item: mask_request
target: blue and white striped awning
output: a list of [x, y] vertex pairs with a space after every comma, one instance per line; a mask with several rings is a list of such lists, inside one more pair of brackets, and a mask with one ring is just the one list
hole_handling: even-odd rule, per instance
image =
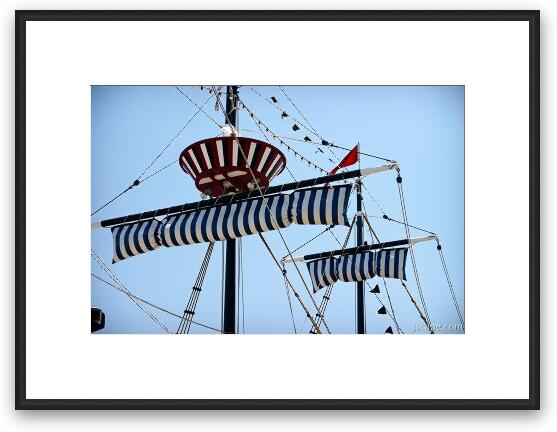
[[331, 258], [327, 258], [310, 261], [306, 263], [312, 282], [314, 292], [316, 292], [323, 287], [333, 285], [337, 280], [336, 270], [337, 264], [337, 260], [332, 257]]
[[355, 282], [373, 278], [375, 274], [375, 252], [364, 252], [355, 254], [341, 256], [338, 260], [337, 270], [338, 272], [338, 279], [344, 282]]
[[288, 227], [291, 223], [288, 212], [290, 195], [276, 195], [266, 198], [257, 198], [229, 205], [217, 206], [196, 211], [191, 211], [164, 219], [160, 231], [161, 242], [165, 246], [170, 247], [190, 244], [228, 240], [252, 234]]
[[114, 262], [152, 250], [162, 245], [170, 247], [199, 243], [228, 240], [253, 234], [289, 227], [292, 223], [305, 224], [348, 225], [346, 214], [351, 185], [338, 186], [308, 189], [287, 194], [281, 194], [250, 199], [232, 204], [221, 205], [188, 211], [167, 217], [162, 221], [152, 220], [130, 224], [120, 225], [112, 228], [114, 239]]
[[296, 191], [291, 194], [292, 198], [292, 218], [294, 223], [301, 224], [350, 225], [346, 214], [351, 188], [351, 184], [338, 186], [314, 188]]
[[377, 251], [375, 261], [376, 261], [375, 272], [380, 277], [396, 278], [407, 281], [405, 267], [406, 269], [406, 261], [408, 249], [406, 248], [398, 248], [394, 249]]
[[324, 287], [329, 286], [336, 281], [349, 282], [358, 282], [373, 278], [375, 276], [406, 280], [406, 266], [407, 248], [398, 248], [394, 249], [381, 250], [377, 252], [370, 251], [354, 254], [343, 255], [337, 258], [324, 258], [306, 262], [315, 292]]
[[115, 226], [111, 228], [113, 239], [113, 263], [159, 248], [161, 245], [158, 233], [161, 224], [157, 219], [153, 219], [134, 223]]

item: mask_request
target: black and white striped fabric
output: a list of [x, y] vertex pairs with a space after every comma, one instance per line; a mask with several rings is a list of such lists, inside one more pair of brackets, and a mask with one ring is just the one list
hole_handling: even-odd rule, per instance
[[349, 223], [346, 214], [351, 189], [351, 185], [343, 185], [339, 186], [314, 188], [297, 191], [292, 193], [292, 217], [294, 223], [301, 224], [348, 225]]
[[376, 253], [375, 273], [381, 277], [395, 278], [407, 281], [405, 267], [406, 269], [406, 261], [408, 249], [406, 248], [395, 248], [397, 249], [383, 250]]
[[194, 210], [170, 216], [160, 222], [155, 219], [131, 224], [120, 225], [112, 228], [114, 243], [114, 263], [127, 258], [153, 250], [162, 245], [169, 247], [191, 244], [227, 240], [258, 233], [289, 227], [292, 223], [305, 224], [348, 225], [346, 213], [351, 188], [351, 184], [331, 187], [306, 189], [288, 194], [279, 194], [262, 198], [255, 198], [232, 204]]
[[232, 239], [248, 235], [290, 226], [291, 222], [288, 213], [290, 195], [276, 195], [266, 198], [257, 198], [229, 205], [218, 206], [179, 214], [163, 220], [160, 232], [160, 238], [163, 245], [169, 247], [198, 243]]
[[336, 270], [337, 262], [336, 258], [330, 257], [332, 258], [327, 258], [310, 261], [306, 263], [312, 282], [314, 293], [324, 287], [334, 284], [337, 280]]
[[364, 252], [359, 254], [344, 255], [337, 259], [338, 263], [337, 265], [338, 279], [344, 282], [355, 282], [373, 278], [375, 274], [375, 252]]
[[113, 263], [150, 251], [154, 250], [161, 246], [158, 233], [161, 224], [158, 220], [153, 219], [130, 224], [119, 225], [111, 228], [113, 239]]

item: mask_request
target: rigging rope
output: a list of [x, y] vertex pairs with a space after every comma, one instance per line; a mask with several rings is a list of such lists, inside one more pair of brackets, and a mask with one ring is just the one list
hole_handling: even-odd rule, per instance
[[[456, 296], [444, 257], [439, 240], [437, 240], [438, 245], [437, 247], [442, 265], [455, 308], [461, 324], [464, 329], [464, 322], [462, 314], [460, 310]], [[427, 233], [433, 235], [437, 237], [437, 234], [429, 230], [412, 225], [408, 223], [402, 222], [392, 218], [383, 212], [384, 213], [382, 217], [376, 216], [371, 216], [377, 218], [381, 218], [391, 222], [393, 222]]]
[[183, 313], [177, 332], [177, 334], [185, 334], [189, 332], [201, 291], [203, 283], [208, 267], [214, 246], [216, 242], [211, 242], [208, 246], [203, 260], [196, 280], [193, 287], [190, 296]]
[[[299, 294], [295, 289], [289, 279], [286, 273], [283, 273], [284, 277], [288, 284], [291, 290], [293, 291], [294, 295], [302, 307], [307, 317], [311, 322], [313, 326], [317, 329], [317, 333], [322, 334], [319, 327], [312, 317], [309, 311], [302, 300]], [[281, 266], [278, 260], [267, 242], [261, 233], [257, 233], [271, 255], [280, 271]]]
[[365, 185], [363, 182], [362, 185], [367, 194], [370, 196], [382, 213], [384, 215], [386, 215], [385, 211], [383, 209], [379, 203], [376, 199], [371, 193]]
[[387, 280], [383, 277], [382, 279], [387, 295], [389, 303], [393, 316], [393, 320], [397, 329], [397, 330], [400, 334], [401, 330], [401, 329], [396, 318], [396, 316], [395, 311], [393, 306], [388, 288], [386, 281]]
[[[198, 108], [198, 112], [201, 112], [209, 119], [220, 129], [222, 128], [222, 125], [221, 125], [202, 108], [206, 105], [206, 104], [213, 96], [214, 95], [210, 95], [206, 102], [201, 106], [200, 106], [185, 93], [177, 86], [174, 87], [187, 99], [187, 100]], [[215, 95], [217, 94], [215, 90]]]
[[[331, 148], [336, 148], [348, 151], [353, 150], [348, 148], [336, 145], [324, 139], [322, 135], [313, 127], [305, 115], [301, 111], [281, 86], [278, 86], [281, 91], [286, 97], [290, 103], [295, 109], [304, 119], [307, 125], [295, 118], [289, 115], [280, 105], [276, 99], [270, 100], [261, 94], [252, 87], [248, 87], [260, 97], [275, 108], [280, 111], [288, 117], [292, 118], [295, 125], [300, 125], [309, 132], [319, 138], [322, 142], [316, 142], [307, 136], [301, 139], [276, 135], [276, 137], [288, 139], [312, 144], [317, 146], [325, 146], [336, 160], [336, 162], [330, 159], [329, 161], [336, 164], [341, 160]], [[389, 162], [395, 162], [389, 159], [366, 153], [358, 152], [362, 155]], [[323, 153], [323, 151], [318, 147], [317, 150]]]
[[[290, 103], [295, 109], [304, 119], [311, 130], [321, 141], [321, 145], [325, 143], [331, 144], [321, 136], [318, 131], [314, 128], [306, 117], [288, 95], [282, 87], [283, 86], [278, 86], [281, 91], [286, 97]], [[337, 166], [341, 160], [332, 149], [330, 145], [327, 148], [327, 149], [336, 161], [336, 162], [329, 158], [329, 161]], [[347, 167], [341, 167], [340, 170], [347, 170]], [[321, 149], [317, 146], [317, 150], [323, 153]], [[310, 142], [312, 140], [305, 140], [306, 136], [303, 141]], [[307, 131], [309, 129], [302, 124]]]
[[178, 162], [178, 160], [173, 160], [161, 168], [143, 179], [142, 182], [143, 182], [158, 174], [164, 170], [168, 168], [174, 164]]
[[[91, 216], [93, 216], [116, 200], [126, 193], [134, 187], [135, 187], [135, 180], [134, 183], [115, 196], [92, 213]], [[140, 182], [136, 183], [139, 184], [139, 183]]]
[[167, 168], [170, 164], [159, 170], [155, 173], [148, 176], [147, 178], [143, 179], [142, 178], [145, 174], [163, 154], [175, 141], [185, 129], [193, 120], [199, 113], [202, 109], [202, 107], [206, 105], [212, 97], [212, 94], [204, 103], [200, 108], [198, 105], [198, 110], [193, 115], [166, 145], [159, 153], [147, 166], [130, 186], [129, 186], [110, 200], [104, 204], [92, 213], [91, 216], [95, 215], [97, 213], [106, 207], [126, 193], [146, 180], [152, 177]]
[[426, 318], [422, 313], [417, 303], [412, 296], [409, 291], [406, 284], [402, 280], [401, 283], [405, 289], [409, 296], [412, 302], [419, 314], [421, 318], [424, 322], [428, 328], [431, 334], [434, 334], [432, 327], [428, 322]]
[[285, 285], [285, 289], [289, 306], [292, 322], [295, 334], [297, 334], [297, 330], [294, 317], [292, 305], [287, 281], [285, 276], [287, 272], [285, 267], [283, 263], [283, 265], [282, 270], [284, 278]]
[[171, 333], [166, 326], [157, 319], [152, 313], [147, 310], [139, 303], [135, 299], [131, 294], [131, 293], [126, 287], [116, 276], [108, 267], [96, 252], [91, 248], [91, 255], [107, 275], [118, 285], [122, 288], [122, 289], [135, 304], [152, 320], [163, 330], [168, 333]]
[[379, 244], [380, 242], [379, 237], [378, 237], [369, 220], [367, 216], [365, 204], [362, 201], [364, 212], [364, 219], [365, 221], [371, 236], [372, 242], [373, 243], [374, 238]]
[[[385, 307], [387, 314], [393, 321], [394, 322], [395, 321], [391, 313], [387, 307], [385, 305], [377, 294], [372, 292], [381, 306]], [[333, 237], [339, 246], [342, 247], [342, 245], [332, 230], [330, 232]], [[370, 287], [370, 293], [371, 291], [371, 287], [366, 279], [364, 282], [369, 289]], [[404, 333], [402, 330], [400, 332]]]
[[[328, 286], [321, 300], [317, 313], [316, 317], [318, 318], [325, 315], [325, 311], [332, 295], [333, 285]], [[348, 234], [345, 241], [345, 245], [342, 247], [343, 251], [348, 240], [355, 221], [355, 216], [350, 225]], [[355, 193], [355, 189], [352, 189], [348, 200], [348, 206], [353, 194]], [[313, 329], [310, 329], [309, 333], [314, 335]], [[328, 229], [324, 230], [323, 233], [331, 229], [329, 226]], [[332, 235], [336, 240], [336, 237], [331, 230]], [[337, 244], [338, 242], [340, 246], [340, 244], [337, 239]]]
[[[282, 117], [289, 117], [294, 121], [293, 128], [296, 132], [294, 128], [300, 125], [310, 133], [318, 137], [321, 141], [320, 145], [325, 145], [324, 143], [331, 144], [323, 138], [310, 123], [304, 114], [297, 107], [281, 86], [278, 86], [279, 88], [299, 114], [303, 117], [307, 124], [307, 125], [295, 118], [291, 116], [279, 105], [277, 100], [273, 96], [273, 101], [263, 96], [256, 90], [252, 87], [249, 87], [251, 90], [282, 113]], [[336, 162], [329, 158], [330, 162], [336, 165], [340, 160], [340, 159], [331, 148], [332, 146], [327, 145], [328, 150], [336, 160]], [[304, 140], [298, 140], [315, 144], [307, 135]], [[317, 151], [323, 152], [318, 146]], [[342, 169], [346, 170], [346, 168], [340, 168]]]
[[[250, 86], [249, 89], [272, 106], [283, 114], [283, 118], [288, 117], [293, 120], [294, 124], [302, 126], [306, 130], [311, 134], [315, 135], [319, 138], [321, 138], [319, 134], [314, 130], [306, 119], [307, 125], [303, 123], [303, 122], [287, 113], [285, 109], [281, 107], [277, 100], [275, 103], [264, 96], [259, 92]], [[282, 89], [280, 90], [284, 93]], [[302, 113], [302, 117], [304, 117]]]
[[[307, 245], [311, 242], [319, 237], [327, 231], [331, 229], [331, 227], [329, 226], [326, 228], [318, 234], [309, 240], [305, 242], [296, 248], [292, 250], [292, 253], [296, 252]], [[287, 255], [286, 255], [282, 258], [283, 260], [285, 259], [289, 256]]]
[[308, 165], [325, 174], [328, 174], [328, 172], [313, 162], [308, 159], [283, 141], [283, 140], [277, 137], [279, 136], [275, 133], [265, 124], [258, 118], [252, 110], [250, 110], [242, 99], [238, 97], [238, 100], [240, 104], [248, 113], [252, 118], [256, 124], [260, 124], [272, 135], [273, 139], [277, 140], [280, 144], [284, 146], [291, 152], [302, 160], [308, 163]]
[[[325, 316], [325, 311], [328, 305], [331, 296], [334, 283], [328, 286], [323, 296], [318, 310], [316, 316], [316, 320], [318, 324], [321, 324], [320, 319]], [[356, 215], [352, 220], [344, 243], [342, 247], [341, 256], [347, 245], [354, 225], [356, 220]], [[315, 333], [312, 328], [309, 333]], [[329, 258], [333, 256], [331, 252]]]
[[464, 320], [460, 310], [450, 277], [446, 263], [443, 252], [439, 243], [437, 247], [442, 264], [445, 274], [450, 291], [452, 296], [453, 302], [459, 318], [461, 324], [464, 330]]
[[[108, 281], [93, 273], [91, 275], [100, 281], [127, 295], [132, 297], [137, 300], [154, 308], [166, 313], [181, 320], [182, 316], [152, 303], [144, 299], [133, 294], [128, 294], [122, 289], [116, 285]], [[200, 323], [196, 321], [192, 321], [193, 324], [209, 329], [216, 331], [220, 333], [220, 330], [205, 324]]]
[[430, 234], [436, 236], [436, 233], [410, 224], [406, 224], [403, 222], [396, 220], [385, 214], [382, 217], [382, 218], [387, 220], [393, 222], [403, 225], [406, 225], [411, 228]]
[[[318, 146], [321, 146], [335, 148], [346, 151], [351, 151], [352, 149], [332, 143], [325, 144], [311, 140], [305, 139], [296, 138], [277, 134], [275, 137], [277, 138], [281, 138], [293, 141], [311, 144]], [[397, 162], [393, 160], [386, 158], [360, 151], [359, 153], [360, 155], [392, 163]], [[242, 128], [238, 129], [247, 132], [258, 133], [258, 132], [250, 129]], [[338, 156], [336, 160], [339, 160]], [[334, 163], [334, 161], [330, 161]], [[341, 169], [345, 169], [344, 167]]]
[[[393, 306], [388, 288], [385, 278], [382, 278], [387, 295], [390, 307], [392, 314], [392, 319], [399, 333], [401, 332], [401, 329], [396, 318], [396, 314]], [[376, 239], [379, 244], [380, 240], [375, 232], [368, 218], [366, 213], [364, 213], [364, 219], [368, 228], [370, 235]], [[366, 211], [364, 203], [364, 212]]]
[[[409, 247], [415, 278], [421, 301], [430, 331], [433, 331], [429, 315], [420, 281], [415, 257], [412, 245], [410, 243]], [[407, 215], [403, 191], [402, 186], [402, 178], [400, 175], [400, 170], [396, 170], [398, 171], [397, 182], [399, 193], [399, 195], [403, 217], [407, 238], [410, 241], [410, 232]]]
[[[300, 125], [310, 133], [318, 137], [321, 141], [320, 145], [325, 145], [324, 143], [330, 144], [312, 127], [310, 123], [304, 115], [298, 108], [291, 99], [282, 88], [283, 87], [278, 86], [290, 102], [298, 112], [306, 121], [307, 125], [295, 118], [286, 113], [286, 111], [279, 105], [277, 100], [273, 97], [274, 102], [263, 96], [257, 91], [253, 87], [249, 87], [251, 90], [275, 108], [282, 112], [283, 119], [285, 116], [290, 118], [294, 121], [293, 128], [296, 131], [294, 128]], [[331, 148], [331, 146], [327, 146], [328, 151], [332, 154], [336, 161], [329, 158], [328, 160], [332, 163], [336, 165], [340, 162], [340, 159], [334, 152]], [[315, 144], [310, 138], [306, 136], [303, 140], [299, 140], [295, 139], [297, 141], [307, 142]], [[323, 151], [317, 146], [317, 150], [323, 153]], [[346, 170], [346, 168], [341, 168], [341, 170]], [[274, 137], [278, 136], [273, 133]]]
[[302, 117], [306, 122], [306, 123], [316, 136], [323, 140], [323, 138], [311, 124], [304, 114], [301, 111], [285, 91], [282, 86], [279, 85], [278, 87], [281, 91], [286, 97], [291, 104]]
[[[255, 120], [253, 115], [250, 115], [251, 118], [254, 123], [259, 130], [262, 135], [264, 136], [266, 141], [270, 141], [269, 137], [267, 135], [260, 126], [258, 122]], [[287, 165], [285, 165], [285, 168], [294, 181], [298, 181], [291, 171]]]

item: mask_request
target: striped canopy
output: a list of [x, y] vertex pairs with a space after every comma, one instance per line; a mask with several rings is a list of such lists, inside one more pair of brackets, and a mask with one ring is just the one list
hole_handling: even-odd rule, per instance
[[228, 240], [253, 234], [289, 227], [292, 223], [307, 224], [348, 225], [346, 214], [351, 185], [308, 189], [287, 194], [280, 194], [250, 199], [231, 204], [221, 205], [183, 212], [166, 218], [161, 222], [154, 220], [116, 226], [112, 228], [114, 240], [114, 262], [152, 250], [162, 245], [168, 247], [199, 243]]
[[376, 253], [376, 259], [375, 272], [378, 276], [382, 277], [397, 278], [403, 280], [407, 280], [405, 269], [408, 249], [406, 248], [395, 248], [397, 249], [383, 250]]
[[276, 195], [268, 198], [257, 198], [229, 205], [218, 206], [184, 213], [163, 220], [160, 235], [162, 244], [168, 247], [230, 239], [290, 226], [291, 222], [288, 213], [290, 195]]
[[332, 285], [335, 281], [350, 282], [355, 282], [362, 281], [373, 278], [375, 276], [407, 280], [405, 268], [408, 248], [391, 249], [381, 250], [377, 252], [370, 251], [355, 254], [343, 255], [338, 258], [324, 258], [306, 262], [315, 292], [324, 287]]
[[338, 280], [337, 275], [337, 259], [331, 257], [327, 258], [310, 261], [306, 263], [312, 282], [314, 292], [316, 292], [323, 287], [332, 285]]
[[292, 216], [294, 223], [300, 224], [350, 225], [346, 214], [351, 188], [351, 184], [338, 186], [314, 188], [296, 191], [291, 194], [293, 198], [292, 205]]
[[113, 238], [113, 263], [159, 248], [161, 245], [158, 233], [161, 223], [155, 219], [143, 221], [135, 223], [116, 226], [111, 229]]
[[341, 256], [338, 260], [338, 279], [345, 282], [351, 282], [362, 281], [366, 279], [371, 279], [375, 274], [374, 261], [375, 257], [375, 253], [371, 252], [366, 252]]

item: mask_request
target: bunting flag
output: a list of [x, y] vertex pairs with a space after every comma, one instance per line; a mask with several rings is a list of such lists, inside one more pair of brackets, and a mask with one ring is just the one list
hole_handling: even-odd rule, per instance
[[324, 287], [332, 285], [337, 281], [336, 270], [337, 260], [332, 257], [331, 258], [327, 258], [310, 261], [306, 263], [312, 282], [314, 293]]
[[198, 243], [228, 240], [248, 235], [287, 227], [291, 225], [291, 221], [289, 217], [289, 195], [276, 195], [270, 197], [253, 199], [229, 205], [216, 206], [195, 211], [190, 211], [163, 219], [160, 231], [160, 238], [163, 245], [169, 247]]
[[159, 221], [155, 219], [141, 221], [136, 223], [120, 225], [111, 228], [113, 239], [113, 263], [150, 251], [154, 250], [161, 246], [160, 240], [158, 236], [158, 232], [161, 225]]
[[403, 280], [407, 280], [405, 268], [408, 249], [406, 248], [395, 248], [397, 249], [382, 250], [376, 253], [376, 257], [375, 274], [381, 277], [395, 278]]
[[338, 279], [344, 282], [355, 282], [373, 278], [374, 274], [375, 254], [374, 252], [365, 252], [361, 253], [341, 256], [338, 260], [337, 270], [338, 272]]
[[292, 199], [291, 210], [293, 222], [299, 224], [350, 225], [346, 215], [351, 188], [351, 184], [338, 186], [313, 188], [296, 191], [291, 194]]

